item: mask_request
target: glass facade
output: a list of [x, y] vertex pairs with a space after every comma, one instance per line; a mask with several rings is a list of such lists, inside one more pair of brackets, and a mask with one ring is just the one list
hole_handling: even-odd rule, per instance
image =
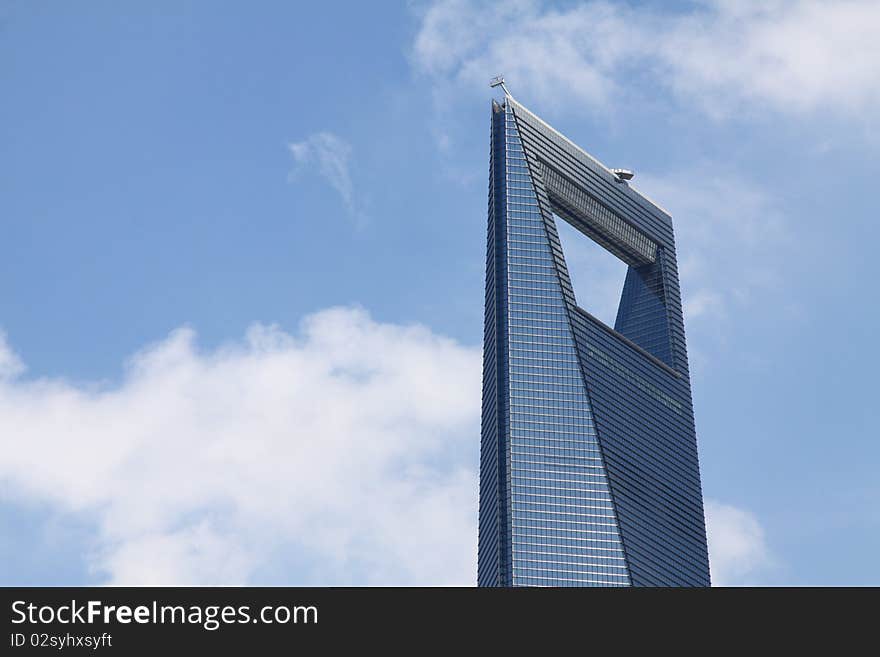
[[[612, 173], [510, 98], [492, 108], [480, 489], [478, 583], [482, 586], [565, 586], [708, 585], [708, 567], [696, 447], [670, 217], [615, 179]], [[630, 264], [615, 328], [607, 327], [576, 304], [554, 221], [554, 212]]]

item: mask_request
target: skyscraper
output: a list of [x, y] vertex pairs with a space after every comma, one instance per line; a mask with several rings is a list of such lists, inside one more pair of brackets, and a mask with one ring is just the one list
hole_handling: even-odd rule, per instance
[[[501, 104], [493, 100], [492, 113], [487, 255], [479, 520], [478, 581], [479, 586], [709, 586], [709, 568], [692, 402], [672, 223], [670, 215], [629, 186], [626, 174], [614, 173], [509, 96]], [[556, 225], [560, 218], [629, 265], [614, 327], [604, 324], [576, 301]]]

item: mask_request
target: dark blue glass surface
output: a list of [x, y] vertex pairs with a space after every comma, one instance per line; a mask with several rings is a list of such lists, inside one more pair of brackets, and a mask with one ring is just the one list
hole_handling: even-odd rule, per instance
[[[620, 182], [607, 169], [510, 98], [502, 105], [493, 102], [487, 261], [480, 489], [478, 578], [479, 585], [609, 586], [624, 585], [709, 585], [709, 576], [696, 444], [671, 220], [664, 212]], [[576, 305], [554, 219], [555, 212], [630, 264], [614, 330]], [[543, 178], [553, 181], [550, 195]]]

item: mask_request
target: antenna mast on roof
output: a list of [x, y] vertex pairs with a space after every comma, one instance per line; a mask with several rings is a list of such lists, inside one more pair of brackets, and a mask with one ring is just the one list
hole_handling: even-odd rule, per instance
[[489, 86], [492, 88], [498, 87], [500, 86], [504, 92], [506, 96], [512, 98], [512, 95], [506, 87], [503, 75], [497, 75], [490, 80]]

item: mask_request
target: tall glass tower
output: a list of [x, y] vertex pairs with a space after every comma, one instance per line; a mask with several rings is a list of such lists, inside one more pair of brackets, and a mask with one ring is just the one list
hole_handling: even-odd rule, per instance
[[[672, 221], [670, 215], [630, 187], [626, 175], [612, 172], [508, 95], [501, 105], [493, 100], [488, 223], [479, 520], [478, 580], [479, 586], [709, 586], [709, 568], [696, 440]], [[629, 265], [614, 327], [608, 326], [577, 304], [556, 226], [561, 218]]]

